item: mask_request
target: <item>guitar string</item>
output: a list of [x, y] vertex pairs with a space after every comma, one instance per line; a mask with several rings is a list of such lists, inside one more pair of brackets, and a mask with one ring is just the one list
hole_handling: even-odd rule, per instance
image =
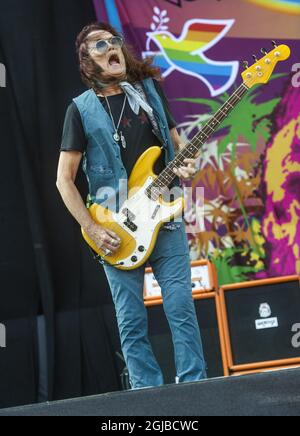
[[[209, 136], [226, 116], [227, 116], [230, 111], [225, 107], [228, 106], [232, 109], [235, 107], [230, 103], [236, 104], [240, 99], [242, 95], [248, 88], [244, 90], [241, 86], [238, 91], [234, 93], [228, 101], [228, 102], [223, 105], [216, 114], [210, 121], [199, 133], [177, 156], [160, 175], [157, 179], [153, 182], [152, 187], [157, 188], [166, 187], [165, 183], [169, 184], [176, 176], [173, 172], [170, 174], [171, 167], [173, 168], [180, 165], [184, 163], [185, 156], [191, 157], [199, 151], [199, 145], [203, 143], [203, 139], [207, 139]], [[221, 115], [222, 120], [218, 119], [219, 115]], [[206, 129], [211, 129], [209, 134]], [[215, 127], [209, 127], [212, 123]], [[239, 92], [242, 91], [242, 94]]]
[[[215, 131], [217, 126], [222, 122], [235, 107], [249, 88], [243, 83], [221, 107], [206, 125], [202, 129], [176, 157], [173, 161], [168, 164], [168, 165], [151, 185], [146, 190], [147, 195], [149, 195], [151, 190], [154, 195], [158, 195], [162, 194], [157, 190], [166, 189], [167, 187], [176, 176], [173, 172], [173, 168], [177, 167], [183, 164], [185, 158], [194, 156], [199, 150], [199, 145], [203, 145], [203, 139], [205, 140], [209, 138], [211, 134]], [[211, 132], [206, 132], [208, 128]], [[218, 119], [220, 115], [222, 119]], [[212, 125], [213, 123], [213, 127], [209, 127]]]
[[[230, 106], [232, 110], [236, 107], [227, 103], [232, 102], [234, 106], [235, 105], [240, 101], [243, 95], [243, 94], [247, 92], [249, 88], [244, 85], [244, 82], [233, 94], [223, 106], [218, 110], [216, 114], [213, 118], [217, 118], [219, 113], [223, 113], [224, 118], [223, 119], [227, 116], [230, 111], [224, 113], [222, 109], [223, 107]], [[202, 141], [197, 139], [198, 136], [202, 136], [205, 129], [205, 128], [209, 127], [209, 124], [212, 120], [211, 118], [210, 122], [199, 132], [202, 135], [196, 135], [196, 136], [188, 145], [177, 157], [177, 160], [179, 160], [184, 156], [180, 157], [180, 156], [186, 149], [191, 144], [194, 148], [196, 145], [192, 143], [196, 140], [199, 141], [199, 144], [202, 144]], [[127, 242], [124, 246], [123, 248], [126, 248], [129, 244], [129, 242]], [[121, 264], [117, 263], [112, 266], [117, 266]], [[212, 133], [215, 129], [211, 129]], [[174, 165], [174, 161], [171, 163], [173, 163], [172, 168]], [[234, 100], [237, 99], [237, 101], [231, 101]], [[223, 120], [219, 120], [220, 123]], [[146, 193], [149, 188], [149, 186], [146, 191]], [[174, 178], [176, 177], [174, 174]], [[178, 159], [179, 156], [180, 159]], [[197, 149], [198, 151], [198, 146]], [[153, 192], [152, 190], [151, 193]]]
[[[235, 107], [244, 95], [249, 90], [251, 86], [247, 86], [244, 81], [241, 85], [225, 103], [221, 107], [216, 113], [216, 114], [202, 129], [190, 142], [166, 168], [170, 167], [169, 169], [174, 166], [174, 162], [177, 158], [181, 163], [181, 158], [183, 158], [186, 151], [192, 152], [187, 149], [191, 146], [195, 147], [203, 144], [202, 138], [205, 136], [204, 140], [209, 138], [203, 131], [210, 126], [210, 122], [214, 119], [216, 119], [218, 125], [222, 122]], [[222, 114], [224, 118], [218, 121], [218, 114]], [[227, 107], [225, 106], [229, 106], [228, 114], [225, 108], [225, 114], [222, 109]], [[145, 190], [146, 194], [152, 184], [154, 186], [154, 182]], [[112, 266], [120, 266], [120, 262], [117, 263]], [[196, 140], [200, 142], [197, 144], [192, 144]], [[251, 84], [251, 85], [255, 83], [254, 77]], [[212, 133], [215, 131], [215, 127], [214, 129], [210, 129]], [[237, 97], [237, 101], [231, 101], [236, 99]], [[124, 246], [128, 246], [129, 242]], [[238, 94], [241, 90], [241, 95]], [[176, 177], [174, 173], [174, 178]], [[196, 138], [200, 137], [200, 139]], [[233, 105], [230, 104], [233, 103]]]
[[[215, 127], [223, 121], [230, 111], [227, 111], [224, 113], [223, 109], [227, 110], [226, 109], [228, 102], [226, 103], [219, 109], [214, 117], [212, 117], [208, 124], [203, 127], [203, 128], [177, 156], [168, 166], [161, 174], [164, 178], [164, 173], [167, 173], [167, 176], [169, 176], [169, 170], [176, 166], [184, 163], [182, 159], [185, 159], [188, 152], [191, 157], [198, 151], [198, 147], [203, 144], [203, 139], [208, 139], [210, 134], [215, 131]], [[233, 104], [237, 104], [241, 97], [248, 88], [244, 89], [243, 90], [241, 86], [231, 97], [228, 101], [232, 102]], [[213, 122], [214, 128], [209, 127]], [[229, 104], [230, 108], [235, 108], [230, 104]], [[221, 119], [217, 118], [222, 114]], [[168, 177], [165, 181], [169, 182]], [[207, 132], [207, 129], [210, 129], [210, 132]], [[240, 95], [240, 90], [242, 92]], [[173, 172], [172, 177], [173, 179]]]
[[[201, 130], [190, 142], [178, 155], [167, 167], [161, 174], [158, 178], [161, 176], [164, 178], [163, 172], [174, 167], [174, 161], [181, 162], [181, 158], [185, 158], [185, 153], [187, 152], [195, 154], [189, 150], [189, 147], [199, 147], [199, 145], [204, 145], [202, 140], [203, 136], [207, 137], [203, 139], [208, 139], [208, 135], [206, 135], [206, 129], [210, 128], [211, 132], [215, 132], [215, 128], [211, 129], [210, 124], [213, 119], [215, 119], [217, 125], [225, 119], [232, 109], [234, 109], [236, 104], [240, 101], [243, 95], [250, 89], [243, 83], [233, 94], [226, 103], [221, 106], [221, 107], [214, 116]], [[144, 191], [149, 193], [149, 189], [154, 182]], [[219, 121], [218, 117], [219, 114], [224, 116]], [[226, 111], [226, 106], [230, 106], [228, 112]], [[124, 247], [125, 248], [130, 244], [127, 242]], [[115, 266], [120, 266], [120, 263], [112, 265]], [[197, 145], [193, 143], [197, 141]], [[168, 182], [169, 184], [168, 179], [164, 179]], [[223, 108], [225, 108], [225, 112], [224, 113]], [[176, 177], [174, 173], [174, 178]], [[157, 193], [160, 195], [160, 192]]]

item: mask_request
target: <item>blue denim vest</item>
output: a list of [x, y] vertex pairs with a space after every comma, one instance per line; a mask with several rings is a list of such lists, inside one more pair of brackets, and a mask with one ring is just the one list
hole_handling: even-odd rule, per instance
[[[73, 99], [79, 111], [88, 143], [86, 151], [84, 154], [82, 167], [88, 181], [90, 198], [92, 203], [103, 204], [113, 211], [118, 213], [120, 205], [127, 199], [128, 180], [128, 176], [121, 159], [121, 155], [119, 146], [113, 139], [114, 129], [112, 121], [110, 117], [99, 100], [94, 90], [90, 89], [78, 97]], [[172, 141], [164, 109], [152, 79], [147, 79], [142, 82], [147, 98], [148, 102], [153, 109], [156, 120], [158, 124], [160, 137], [158, 143], [159, 147], [162, 144], [165, 150], [165, 154], [166, 166], [175, 156], [174, 148]]]

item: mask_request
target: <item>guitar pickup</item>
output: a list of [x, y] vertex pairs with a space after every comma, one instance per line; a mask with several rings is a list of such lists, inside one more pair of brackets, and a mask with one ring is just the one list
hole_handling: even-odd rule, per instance
[[125, 208], [122, 210], [122, 214], [126, 216], [129, 221], [133, 221], [137, 218], [136, 217], [128, 208]]
[[136, 232], [138, 228], [134, 223], [130, 221], [126, 221], [125, 223], [124, 221], [124, 225], [128, 227], [132, 232]]

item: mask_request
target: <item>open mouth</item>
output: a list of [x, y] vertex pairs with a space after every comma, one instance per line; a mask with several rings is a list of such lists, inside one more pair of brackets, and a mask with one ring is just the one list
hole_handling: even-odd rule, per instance
[[116, 54], [112, 54], [109, 58], [108, 62], [110, 66], [117, 66], [115, 65], [119, 66], [121, 63], [119, 56]]

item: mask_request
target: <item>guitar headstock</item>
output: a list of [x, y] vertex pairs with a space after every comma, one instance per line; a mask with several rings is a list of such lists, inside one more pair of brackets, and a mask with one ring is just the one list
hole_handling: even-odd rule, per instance
[[283, 45], [277, 46], [273, 40], [274, 49], [268, 53], [265, 49], [261, 49], [262, 53], [266, 56], [259, 60], [254, 56], [256, 63], [249, 67], [246, 61], [244, 65], [247, 69], [242, 73], [242, 77], [245, 85], [250, 88], [257, 84], [264, 84], [268, 83], [273, 72], [278, 62], [286, 60], [290, 57], [290, 49], [287, 45]]

